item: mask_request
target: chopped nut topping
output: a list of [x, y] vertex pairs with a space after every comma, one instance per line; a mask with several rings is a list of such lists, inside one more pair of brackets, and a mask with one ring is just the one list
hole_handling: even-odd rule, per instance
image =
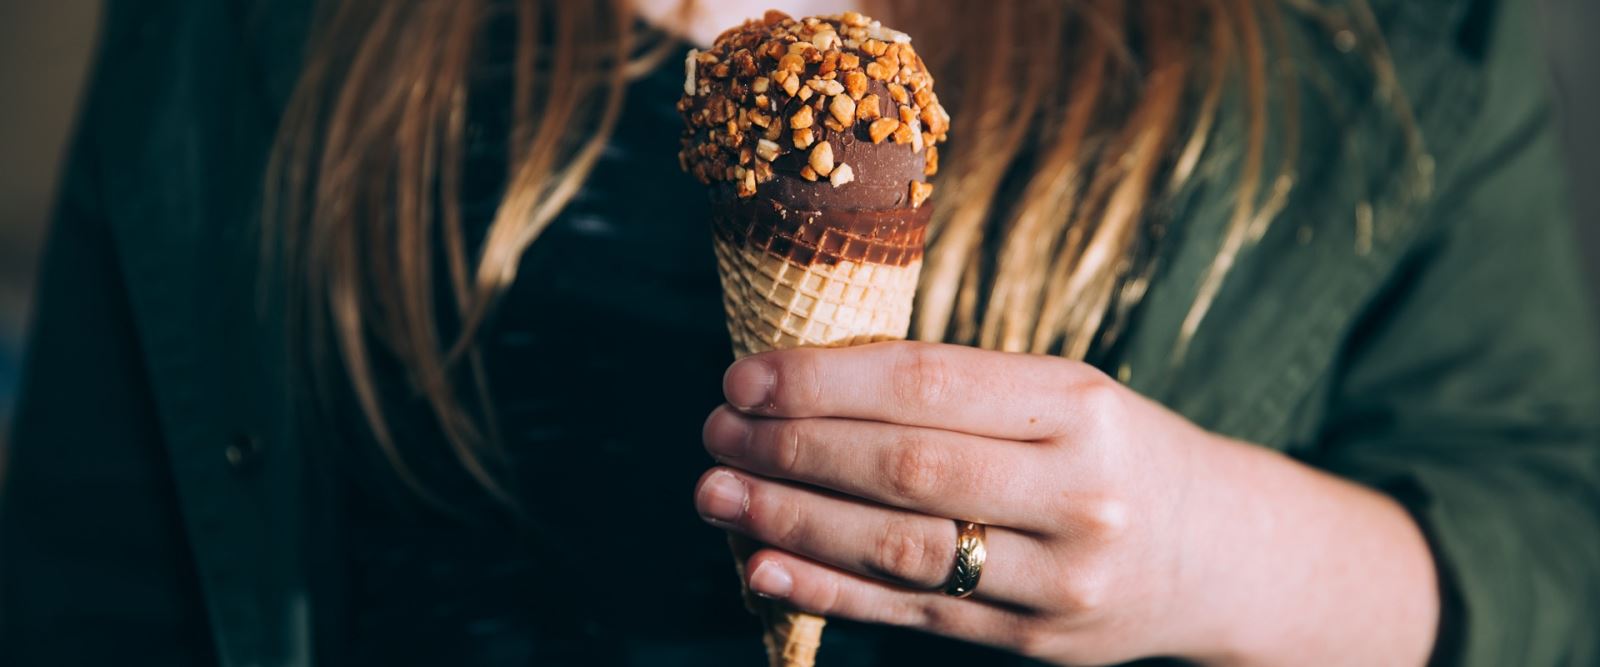
[[876, 39], [896, 43], [909, 43], [910, 37], [904, 33], [884, 27], [876, 21], [872, 21], [867, 27], [867, 34]]
[[853, 100], [861, 100], [868, 86], [867, 77], [859, 71], [851, 71], [845, 74], [844, 83], [845, 90]]
[[811, 150], [807, 165], [819, 175], [828, 175], [833, 169], [834, 165], [833, 156], [833, 152], [830, 144], [826, 142], [820, 142]]
[[690, 49], [685, 58], [685, 66], [686, 76], [684, 86], [685, 95], [692, 96], [696, 94], [696, 85], [697, 77], [696, 58], [699, 54], [699, 51], [695, 49]]
[[758, 140], [755, 151], [756, 155], [765, 161], [770, 162], [776, 159], [780, 150], [779, 144], [763, 138]]
[[848, 96], [840, 94], [835, 94], [829, 107], [830, 115], [835, 119], [843, 126], [847, 127], [853, 124], [855, 120], [856, 106], [855, 102]]
[[756, 191], [756, 175], [754, 170], [747, 170], [740, 181], [737, 190], [738, 197], [749, 197], [754, 195]]
[[893, 139], [896, 144], [909, 144], [912, 140], [913, 133], [908, 125], [902, 124], [898, 124], [893, 133]]
[[832, 172], [829, 179], [832, 186], [838, 187], [854, 180], [854, 173], [852, 168], [847, 164], [839, 164]]
[[942, 139], [948, 130], [949, 126], [949, 116], [942, 106], [936, 103], [931, 109], [926, 111], [931, 111], [932, 117], [926, 124], [931, 132]]
[[829, 51], [825, 53], [818, 69], [818, 74], [824, 77], [828, 77], [834, 74], [840, 58], [840, 51]]
[[[754, 196], [757, 186], [775, 179], [774, 164], [788, 151], [805, 153], [798, 177], [813, 181], [825, 178], [835, 186], [856, 181], [855, 165], [835, 164], [833, 140], [853, 141], [846, 134], [881, 145], [892, 136], [895, 145], [877, 150], [910, 150], [925, 155], [925, 176], [938, 172], [938, 143], [945, 141], [950, 119], [932, 89], [932, 78], [906, 36], [858, 13], [797, 19], [772, 10], [760, 19], [722, 33], [710, 49], [686, 53], [684, 92], [677, 105], [687, 124], [679, 157], [681, 167], [706, 184], [725, 183], [742, 197]], [[932, 187], [921, 183], [912, 188], [913, 204], [925, 200]], [[884, 107], [892, 101], [892, 112], [883, 118]]]
[[884, 67], [892, 71], [899, 71], [901, 63], [898, 56], [898, 45], [893, 45], [880, 57], [875, 61]]
[[807, 106], [803, 106], [791, 116], [789, 120], [789, 126], [794, 129], [810, 128], [813, 124], [813, 113], [811, 107]]
[[882, 118], [872, 122], [869, 128], [869, 136], [874, 144], [880, 143], [887, 137], [892, 134], [898, 129], [900, 124], [897, 120], [890, 118]]
[[913, 207], [918, 207], [931, 195], [934, 185], [927, 183], [913, 181], [910, 185], [910, 196]]
[[856, 106], [858, 120], [865, 121], [871, 121], [881, 117], [881, 102], [879, 96], [875, 94], [871, 94], [863, 97]]
[[908, 103], [908, 98], [907, 93], [904, 87], [897, 83], [890, 83], [886, 85], [891, 97], [897, 104], [903, 105]]

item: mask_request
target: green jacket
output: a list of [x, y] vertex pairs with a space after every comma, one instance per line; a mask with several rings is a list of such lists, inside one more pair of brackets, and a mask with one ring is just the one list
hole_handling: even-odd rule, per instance
[[[1361, 6], [1325, 1], [1316, 20], [1290, 10], [1290, 48], [1303, 69], [1298, 178], [1285, 210], [1258, 243], [1244, 253], [1180, 359], [1178, 334], [1232, 204], [1231, 170], [1202, 173], [1182, 199], [1157, 274], [1109, 368], [1125, 382], [1209, 429], [1276, 449], [1393, 494], [1417, 515], [1434, 545], [1448, 599], [1439, 662], [1479, 666], [1600, 664], [1600, 361], [1570, 238], [1549, 103], [1526, 3], [1378, 0], [1373, 15], [1397, 66], [1397, 91], [1388, 91], [1367, 56], [1382, 47], [1363, 32]], [[153, 664], [298, 665], [312, 662], [320, 633], [308, 591], [332, 571], [327, 522], [315, 509], [325, 486], [304, 471], [318, 435], [296, 431], [277, 282], [256, 275], [260, 178], [276, 119], [295, 77], [308, 13], [302, 2], [108, 2], [99, 61], [68, 168], [44, 267], [0, 519], [0, 664]], [[214, 645], [197, 655], [176, 638], [209, 631]], [[1391, 101], [1404, 99], [1417, 122], [1399, 121]], [[1215, 145], [1227, 146], [1239, 129], [1224, 123]]]

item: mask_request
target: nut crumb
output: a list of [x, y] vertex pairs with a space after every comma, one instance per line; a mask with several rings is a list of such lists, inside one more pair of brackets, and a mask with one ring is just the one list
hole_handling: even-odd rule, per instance
[[861, 71], [850, 71], [845, 75], [844, 82], [845, 89], [852, 99], [857, 101], [861, 100], [868, 86], [867, 78]]
[[774, 142], [763, 138], [758, 140], [755, 151], [756, 155], [761, 159], [769, 162], [775, 159], [779, 155], [780, 146]]
[[874, 144], [880, 143], [887, 137], [896, 132], [899, 127], [899, 121], [891, 118], [882, 118], [873, 121], [869, 128], [869, 136]]
[[853, 124], [856, 117], [856, 104], [849, 96], [840, 94], [835, 94], [829, 107], [830, 114], [842, 125], [847, 127]]
[[840, 163], [832, 172], [829, 179], [832, 186], [837, 187], [853, 181], [854, 177], [853, 169], [847, 164]]
[[881, 116], [881, 101], [877, 94], [871, 94], [863, 97], [856, 106], [858, 120], [865, 121], [871, 121], [877, 119]]
[[830, 144], [826, 142], [820, 142], [811, 150], [808, 162], [808, 166], [819, 175], [828, 175], [834, 168], [833, 152]]
[[794, 129], [810, 128], [813, 124], [813, 113], [810, 106], [803, 106], [791, 116], [789, 120], [789, 126]]

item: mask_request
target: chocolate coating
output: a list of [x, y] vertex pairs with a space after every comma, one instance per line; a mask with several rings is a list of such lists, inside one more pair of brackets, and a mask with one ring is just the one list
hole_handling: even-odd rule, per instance
[[845, 260], [894, 266], [906, 266], [921, 259], [931, 207], [821, 211], [793, 208], [774, 200], [761, 197], [751, 198], [725, 197], [713, 204], [714, 231], [721, 237], [746, 247], [757, 248], [800, 266], [816, 264], [833, 265]]

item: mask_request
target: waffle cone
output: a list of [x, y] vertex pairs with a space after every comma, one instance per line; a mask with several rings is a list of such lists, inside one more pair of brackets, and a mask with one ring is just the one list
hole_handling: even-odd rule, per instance
[[[729, 330], [736, 358], [765, 351], [808, 346], [837, 347], [906, 338], [921, 263], [922, 237], [927, 218], [909, 210], [899, 217], [888, 211], [895, 232], [885, 237], [882, 225], [872, 233], [855, 233], [825, 225], [823, 215], [795, 228], [768, 227], [760, 220], [727, 215], [718, 218], [715, 245]], [[796, 610], [780, 602], [760, 597], [744, 588], [745, 605], [762, 620], [770, 667], [813, 667], [826, 619]], [[729, 534], [742, 585], [746, 581], [745, 562], [761, 545], [741, 536]]]
[[[814, 244], [786, 238], [779, 232], [762, 242], [762, 233], [718, 234], [715, 241], [729, 331], [737, 358], [764, 351], [802, 347], [839, 347], [906, 338], [921, 262], [922, 233], [911, 235], [918, 258], [899, 265], [856, 259], [835, 258], [832, 262], [797, 261], [795, 256], [816, 254], [818, 245], [849, 248], [851, 243], [867, 245], [869, 241], [849, 238], [836, 244], [826, 239], [830, 236], [848, 237], [852, 235], [830, 229], [820, 232], [824, 239]], [[787, 252], [776, 250], [788, 244]]]

